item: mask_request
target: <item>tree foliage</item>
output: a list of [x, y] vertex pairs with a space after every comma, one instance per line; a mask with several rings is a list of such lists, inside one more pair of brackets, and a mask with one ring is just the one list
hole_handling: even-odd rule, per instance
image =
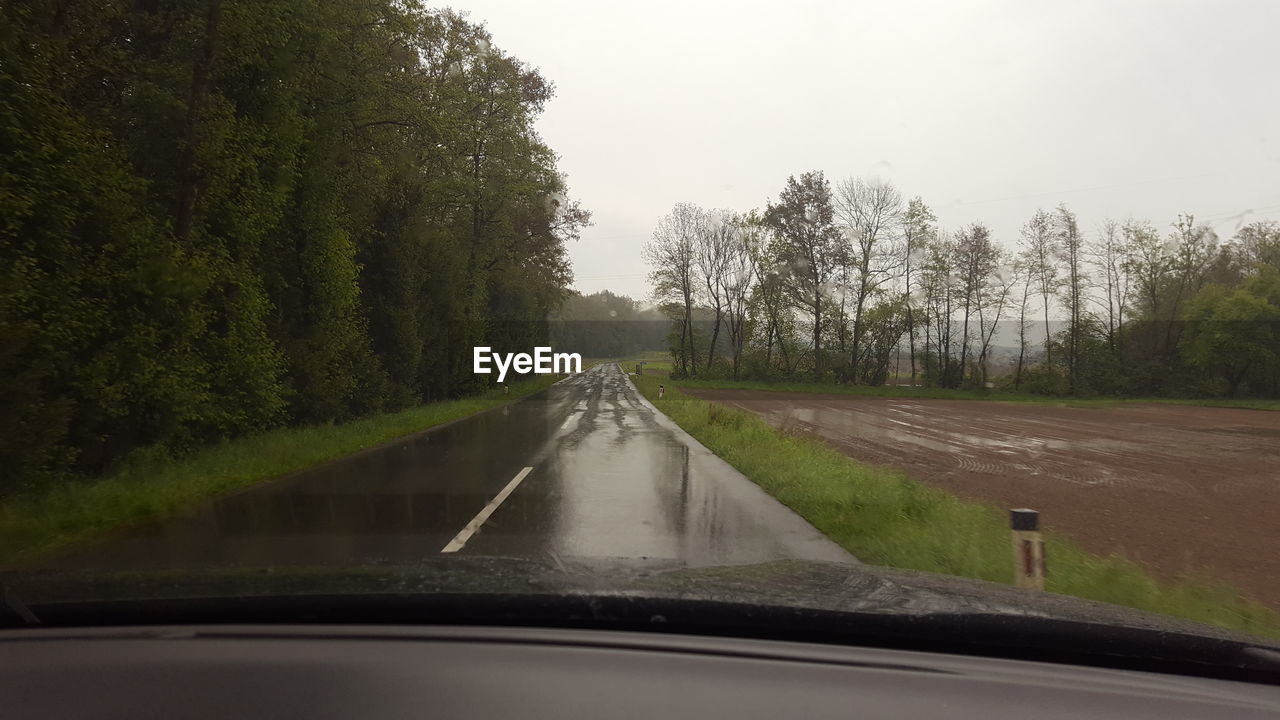
[[[1092, 237], [1068, 205], [1032, 213], [1014, 245], [979, 220], [950, 231], [938, 228], [936, 216], [921, 197], [905, 201], [891, 182], [851, 178], [838, 183], [834, 197], [821, 172], [788, 178], [776, 202], [741, 216], [749, 271], [726, 272], [723, 262], [697, 262], [699, 248], [709, 251], [702, 231], [727, 215], [684, 202], [660, 224], [648, 258], [660, 292], [677, 324], [672, 347], [682, 373], [863, 383], [905, 382], [950, 388], [1003, 386], [1052, 395], [1280, 395], [1280, 225], [1266, 220], [1242, 227], [1224, 243], [1209, 225], [1183, 213], [1163, 232], [1150, 222], [1101, 220]], [[696, 364], [696, 357], [713, 358], [725, 349], [716, 344], [724, 305], [721, 291], [730, 275], [739, 279], [734, 292], [746, 299], [739, 326], [732, 329], [732, 365]], [[693, 218], [685, 245], [668, 243], [676, 216]], [[658, 247], [685, 248], [682, 254], [652, 252]]]
[[570, 296], [551, 318], [551, 346], [570, 348], [588, 358], [622, 358], [638, 354], [644, 351], [665, 350], [668, 327], [666, 319], [659, 310], [643, 308], [633, 299], [606, 290], [591, 294]]
[[449, 11], [431, 12], [401, 0], [14, 0], [0, 6], [0, 331], [4, 428], [0, 428], [0, 493], [36, 489], [71, 474], [99, 472], [137, 448], [158, 445], [176, 450], [289, 422], [328, 422], [468, 391], [477, 383], [467, 366], [471, 345], [525, 347], [546, 337], [546, 315], [563, 300], [570, 277], [564, 248], [589, 217], [567, 197], [553, 156], [531, 125], [554, 91], [538, 72], [494, 47], [486, 30]]

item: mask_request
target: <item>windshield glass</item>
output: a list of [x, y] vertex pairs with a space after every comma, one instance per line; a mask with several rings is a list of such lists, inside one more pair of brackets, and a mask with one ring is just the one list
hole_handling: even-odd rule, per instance
[[0, 3], [0, 568], [5, 592], [38, 616], [41, 602], [145, 597], [156, 592], [216, 598], [312, 592], [624, 593], [853, 611], [1058, 616], [1115, 626], [1152, 621], [1280, 639], [1280, 162], [1272, 37], [1280, 15], [1271, 3], [532, 3], [480, 0], [439, 7], [414, 0], [101, 1]]

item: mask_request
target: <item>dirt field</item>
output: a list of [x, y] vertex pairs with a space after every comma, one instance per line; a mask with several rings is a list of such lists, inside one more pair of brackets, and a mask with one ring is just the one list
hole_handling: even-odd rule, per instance
[[1031, 507], [1040, 511], [1045, 526], [1070, 536], [1087, 549], [1104, 554], [1115, 552], [1140, 562], [1167, 579], [1195, 570], [1226, 579], [1272, 607], [1280, 607], [1280, 412], [1148, 404], [1100, 409], [1086, 409], [974, 401], [896, 399], [798, 393], [685, 389], [689, 394], [755, 412], [776, 426], [803, 429], [821, 437], [852, 457], [905, 470], [913, 477], [967, 498], [1003, 507]]

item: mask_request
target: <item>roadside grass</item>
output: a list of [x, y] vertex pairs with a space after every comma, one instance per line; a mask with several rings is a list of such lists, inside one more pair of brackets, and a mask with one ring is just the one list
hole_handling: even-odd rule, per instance
[[806, 382], [777, 382], [707, 379], [681, 379], [672, 382], [680, 387], [708, 389], [736, 389], [783, 392], [799, 392], [916, 399], [942, 399], [1016, 402], [1063, 407], [1095, 408], [1114, 407], [1137, 404], [1163, 404], [1280, 411], [1280, 400], [1211, 398], [1201, 399], [1146, 397], [1058, 397], [994, 390], [978, 390], [892, 386], [835, 385]]
[[645, 362], [644, 369], [644, 374], [669, 375], [673, 367], [670, 354], [662, 351], [647, 351], [639, 355], [616, 361], [624, 371], [630, 373], [634, 371], [636, 365], [641, 362]]
[[509, 395], [497, 388], [475, 396], [429, 404], [341, 424], [277, 429], [266, 433], [225, 442], [179, 460], [161, 456], [141, 457], [103, 478], [66, 484], [38, 497], [18, 498], [0, 505], [0, 566], [26, 561], [41, 554], [113, 530], [165, 516], [210, 499], [336, 459], [408, 435], [511, 402], [545, 388], [558, 378], [552, 374], [511, 383]]
[[[857, 462], [816, 439], [775, 429], [753, 414], [698, 399], [670, 386], [663, 400], [656, 396], [660, 378], [643, 376], [634, 379], [638, 388], [655, 405], [706, 446], [865, 563], [955, 575], [1008, 584], [1013, 580], [1010, 538], [1005, 512], [993, 507], [965, 501], [912, 479], [895, 470]], [[1049, 591], [1189, 619], [1280, 640], [1280, 613], [1247, 598], [1229, 585], [1198, 577], [1175, 582], [1159, 582], [1137, 564], [1117, 556], [1103, 557], [1087, 553], [1059, 534], [1046, 533]]]

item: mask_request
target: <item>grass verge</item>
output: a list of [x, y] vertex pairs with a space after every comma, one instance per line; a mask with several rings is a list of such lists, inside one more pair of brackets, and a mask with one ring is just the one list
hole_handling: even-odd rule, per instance
[[[783, 433], [752, 414], [691, 397], [669, 384], [664, 399], [657, 399], [657, 386], [664, 378], [644, 376], [634, 379], [641, 392], [676, 423], [733, 466], [865, 563], [927, 571], [1012, 584], [1010, 537], [1005, 513], [992, 507], [964, 501], [914, 480], [895, 470], [859, 463], [813, 438]], [[1193, 620], [1280, 640], [1280, 613], [1248, 599], [1231, 586], [1209, 580], [1190, 579], [1172, 583], [1160, 582], [1133, 562], [1116, 556], [1102, 557], [1085, 552], [1060, 535], [1046, 535], [1050, 571], [1046, 587], [1050, 591]]]
[[229, 441], [182, 459], [157, 458], [133, 463], [104, 478], [63, 485], [40, 497], [17, 499], [0, 506], [0, 565], [9, 565], [102, 533], [164, 516], [215, 497], [330, 461], [391, 440], [496, 407], [541, 390], [558, 379], [554, 374], [511, 383], [509, 395], [497, 390], [470, 397], [424, 405], [394, 413], [373, 416], [342, 424], [282, 429]]
[[748, 390], [837, 394], [877, 397], [972, 400], [1016, 402], [1065, 407], [1097, 408], [1139, 404], [1166, 404], [1280, 411], [1280, 400], [1254, 399], [1228, 399], [1138, 398], [1101, 397], [1089, 398], [1056, 397], [994, 390], [974, 390], [893, 386], [874, 386], [842, 385], [796, 382], [777, 382], [707, 379], [682, 379], [672, 382], [680, 387], [714, 389], [743, 389]]
[[623, 370], [629, 373], [633, 371], [638, 363], [643, 362], [645, 374], [668, 374], [674, 369], [670, 354], [663, 351], [646, 351], [646, 352], [623, 359], [612, 361], [618, 363]]

